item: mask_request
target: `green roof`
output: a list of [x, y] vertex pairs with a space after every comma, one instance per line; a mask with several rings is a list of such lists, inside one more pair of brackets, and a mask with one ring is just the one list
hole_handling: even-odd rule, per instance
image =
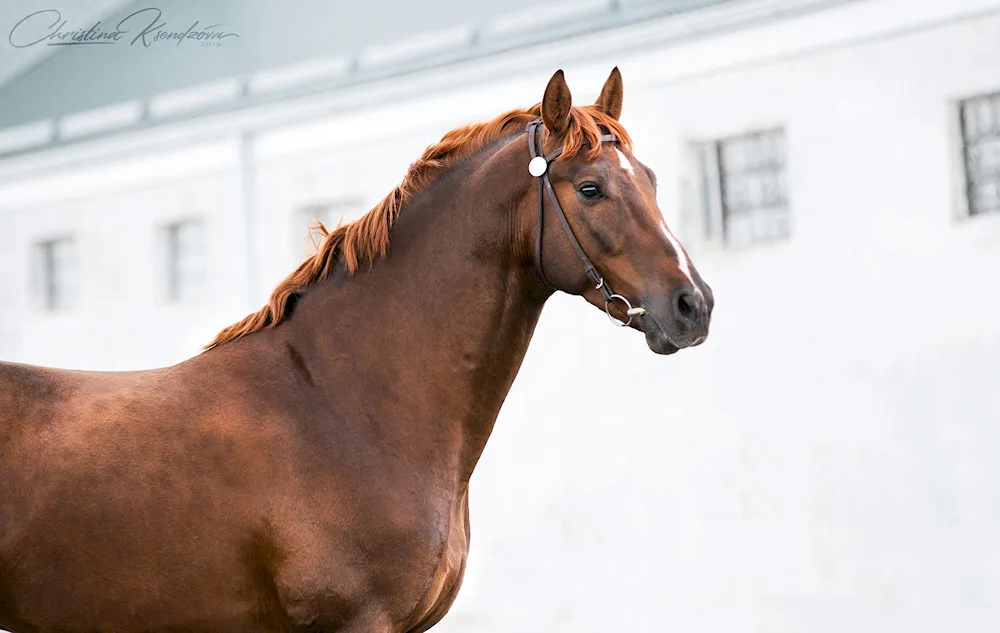
[[[727, 1], [721, 0], [507, 0], [503, 3], [470, 2], [466, 0], [302, 0], [292, 3], [275, 0], [172, 0], [159, 11], [154, 3], [113, 0], [64, 1], [62, 39], [47, 39], [27, 47], [23, 45], [45, 36], [56, 14], [37, 15], [10, 32], [31, 10], [25, 0], [13, 0], [24, 15], [8, 6], [0, 14], [0, 27], [4, 32], [0, 71], [0, 103], [0, 155], [34, 151], [66, 136], [86, 136], [88, 120], [67, 115], [111, 107], [102, 117], [120, 120], [119, 130], [161, 115], [163, 110], [197, 116], [200, 104], [212, 104], [213, 111], [315, 92], [462, 61]], [[89, 38], [105, 38], [121, 24], [124, 32], [103, 44], [66, 45], [74, 31], [85, 32], [100, 20]], [[3, 142], [3, 130], [34, 123], [38, 130], [25, 133], [30, 142]], [[194, 33], [187, 38], [155, 41], [157, 30], [169, 33]], [[163, 26], [140, 35], [152, 23]], [[198, 40], [199, 34], [216, 34], [206, 40]]]

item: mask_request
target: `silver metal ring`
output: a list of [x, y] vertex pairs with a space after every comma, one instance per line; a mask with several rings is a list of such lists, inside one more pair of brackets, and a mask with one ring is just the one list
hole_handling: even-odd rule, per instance
[[[620, 327], [624, 327], [629, 325], [633, 319], [633, 307], [629, 301], [624, 297], [618, 294], [614, 294], [605, 301], [605, 312], [614, 324]], [[615, 299], [619, 300], [624, 303], [627, 308], [625, 313], [628, 314], [628, 321], [622, 322], [610, 314], [609, 305]]]

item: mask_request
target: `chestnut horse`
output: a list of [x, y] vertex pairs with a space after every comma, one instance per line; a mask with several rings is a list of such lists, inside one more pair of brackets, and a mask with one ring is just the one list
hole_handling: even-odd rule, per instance
[[425, 632], [445, 615], [459, 591], [469, 545], [468, 485], [548, 297], [556, 290], [580, 296], [631, 329], [642, 331], [651, 350], [664, 355], [704, 341], [714, 298], [657, 209], [654, 174], [633, 156], [629, 137], [619, 122], [623, 83], [616, 67], [594, 105], [574, 107], [561, 70], [552, 77], [539, 104], [449, 132], [412, 164], [401, 184], [363, 218], [327, 233], [317, 251], [276, 287], [266, 307], [221, 332], [204, 353], [171, 367], [138, 372], [96, 373], [0, 363], [0, 627], [16, 632], [286, 631]]

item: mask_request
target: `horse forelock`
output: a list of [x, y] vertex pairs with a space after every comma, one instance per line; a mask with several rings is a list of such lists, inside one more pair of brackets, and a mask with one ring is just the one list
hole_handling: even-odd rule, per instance
[[[248, 334], [277, 326], [288, 318], [295, 299], [312, 286], [327, 278], [337, 264], [343, 263], [349, 275], [354, 275], [364, 266], [370, 266], [389, 252], [391, 229], [404, 203], [427, 189], [440, 174], [458, 162], [497, 140], [524, 130], [529, 122], [540, 117], [541, 103], [528, 108], [511, 110], [491, 120], [467, 125], [450, 131], [437, 143], [428, 147], [419, 159], [412, 163], [402, 181], [372, 209], [356, 221], [339, 225], [331, 231], [320, 222], [317, 227], [323, 237], [315, 253], [307, 258], [273, 290], [267, 305], [223, 330], [207, 345], [206, 349], [232, 341]], [[570, 160], [586, 148], [586, 156], [592, 160], [601, 152], [600, 136], [605, 133], [615, 134], [621, 146], [631, 149], [630, 137], [618, 121], [593, 106], [571, 107], [569, 123], [562, 140], [562, 153], [558, 160]]]

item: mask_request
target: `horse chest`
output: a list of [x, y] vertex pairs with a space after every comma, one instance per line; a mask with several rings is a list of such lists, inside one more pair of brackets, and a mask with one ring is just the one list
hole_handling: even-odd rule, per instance
[[437, 519], [420, 521], [402, 520], [370, 523], [366, 529], [379, 536], [364, 544], [361, 551], [343, 547], [343, 541], [325, 530], [297, 529], [291, 549], [299, 554], [285, 560], [276, 578], [283, 610], [294, 624], [308, 628], [317, 626], [337, 630], [355, 614], [376, 613], [399, 626], [390, 630], [410, 632], [424, 631], [445, 616], [456, 597], [463, 577], [469, 545], [467, 496], [462, 491], [445, 512], [424, 512], [411, 508], [399, 508], [395, 515], [418, 516], [434, 515]]
[[426, 592], [415, 608], [412, 620], [415, 624], [410, 630], [423, 631], [439, 621], [447, 613], [457, 596], [463, 578], [469, 547], [469, 530], [467, 497], [463, 495], [460, 503], [453, 508], [453, 515], [445, 535], [439, 562], [430, 579]]

